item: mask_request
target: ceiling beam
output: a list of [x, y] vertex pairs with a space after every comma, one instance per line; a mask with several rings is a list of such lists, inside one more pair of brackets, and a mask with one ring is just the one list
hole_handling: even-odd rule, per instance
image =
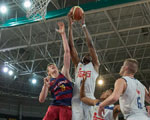
[[[12, 50], [20, 49], [21, 48], [34, 47], [42, 45], [50, 44], [54, 43], [54, 41], [50, 41], [46, 42], [39, 43], [27, 45], [22, 45], [6, 48], [4, 48], [0, 49], [0, 52], [4, 52]], [[150, 26], [150, 25], [144, 25], [135, 27], [129, 28], [127, 28], [119, 30], [117, 31], [120, 32], [125, 32], [126, 31], [139, 29], [144, 28], [149, 28]], [[102, 35], [105, 35], [113, 33], [116, 33], [114, 31], [110, 31], [108, 32], [93, 34], [90, 36], [94, 37]], [[80, 36], [82, 37], [75, 37], [74, 40], [81, 38], [84, 38], [84, 36]], [[61, 42], [61, 40], [55, 40], [55, 44], [56, 43]]]

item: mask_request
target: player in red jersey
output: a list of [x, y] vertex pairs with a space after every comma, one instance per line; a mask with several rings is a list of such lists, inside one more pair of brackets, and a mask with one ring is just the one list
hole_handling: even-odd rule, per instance
[[39, 97], [39, 101], [42, 103], [44, 102], [48, 94], [48, 91], [52, 92], [51, 93], [52, 98], [54, 99], [51, 104], [48, 108], [47, 112], [43, 120], [71, 120], [72, 118], [71, 104], [72, 94], [72, 85], [71, 78], [69, 73], [70, 67], [70, 51], [67, 40], [66, 36], [65, 31], [64, 23], [60, 22], [58, 23], [59, 29], [60, 30], [56, 30], [61, 34], [63, 40], [64, 52], [64, 64], [62, 69], [60, 73], [56, 65], [52, 63], [47, 66], [47, 71], [48, 77], [44, 78], [44, 84], [41, 92]]

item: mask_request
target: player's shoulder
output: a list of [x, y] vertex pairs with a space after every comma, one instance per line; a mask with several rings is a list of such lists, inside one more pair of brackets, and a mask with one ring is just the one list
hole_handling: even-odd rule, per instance
[[131, 78], [128, 76], [123, 76], [117, 80], [120, 81], [127, 83], [130, 83], [134, 81], [138, 82], [137, 81], [137, 80], [133, 78]]
[[122, 77], [120, 78], [119, 78], [115, 81], [118, 82], [127, 82], [127, 80]]
[[122, 78], [120, 78], [116, 80], [115, 83], [115, 87], [120, 88], [122, 86], [124, 89], [125, 90], [127, 86], [127, 84], [128, 84], [126, 80]]
[[76, 64], [76, 69], [78, 67], [82, 67], [83, 64], [79, 61], [77, 65]]
[[138, 84], [142, 86], [144, 88], [145, 88], [144, 84], [143, 84], [138, 80], [137, 79]]

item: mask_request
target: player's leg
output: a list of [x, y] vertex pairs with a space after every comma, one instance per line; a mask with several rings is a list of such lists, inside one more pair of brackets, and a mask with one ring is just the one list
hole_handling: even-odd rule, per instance
[[80, 104], [76, 104], [72, 103], [72, 120], [85, 120], [83, 117], [83, 109]]
[[44, 120], [59, 120], [59, 110], [57, 106], [49, 106], [47, 111], [43, 119]]
[[60, 120], [72, 120], [72, 111], [70, 107], [64, 106], [60, 106], [59, 119]]
[[83, 103], [82, 102], [83, 112], [85, 120], [92, 120], [93, 115], [94, 111], [94, 107], [92, 106], [87, 105]]

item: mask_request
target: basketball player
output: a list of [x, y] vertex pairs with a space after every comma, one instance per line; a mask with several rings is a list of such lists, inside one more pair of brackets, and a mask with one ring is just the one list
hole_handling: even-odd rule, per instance
[[71, 78], [69, 74], [70, 66], [70, 51], [67, 40], [66, 36], [65, 31], [64, 23], [60, 22], [58, 23], [59, 29], [60, 30], [56, 30], [61, 34], [63, 40], [64, 52], [64, 65], [60, 73], [59, 71], [55, 64], [49, 64], [47, 67], [47, 71], [48, 77], [44, 78], [44, 84], [41, 92], [39, 97], [39, 101], [42, 103], [44, 102], [48, 94], [48, 91], [50, 91], [53, 98], [54, 99], [49, 107], [45, 116], [43, 119], [44, 120], [71, 120], [72, 118], [71, 103], [73, 88], [72, 90], [72, 85]]
[[150, 116], [150, 106], [146, 106], [147, 112], [148, 112], [148, 116]]
[[134, 59], [126, 59], [124, 62], [123, 66], [121, 67], [120, 74], [123, 77], [116, 80], [114, 90], [111, 96], [110, 96], [99, 105], [99, 115], [103, 115], [102, 114], [104, 111], [104, 107], [111, 104], [115, 103], [119, 98], [120, 107], [125, 119], [128, 120], [150, 120], [150, 116], [149, 118], [148, 115], [146, 111], [144, 103], [145, 103], [145, 99], [149, 104], [150, 102], [150, 98], [149, 93], [143, 84], [136, 79], [135, 80], [134, 76], [138, 69], [138, 62]]
[[75, 83], [73, 91], [72, 108], [72, 120], [91, 120], [92, 116], [92, 106], [90, 106], [81, 102], [80, 99], [80, 90], [81, 80], [82, 80], [85, 73], [86, 71], [87, 75], [87, 80], [85, 84], [85, 92], [86, 96], [87, 96], [92, 99], [95, 99], [94, 95], [96, 78], [98, 77], [99, 71], [99, 63], [98, 56], [97, 56], [95, 48], [94, 49], [92, 39], [86, 27], [84, 17], [82, 19], [82, 29], [84, 33], [86, 38], [86, 42], [88, 47], [89, 54], [87, 54], [84, 56], [83, 56], [82, 60], [79, 59], [77, 51], [75, 48], [73, 41], [72, 24], [72, 16], [69, 15], [71, 14], [68, 14], [69, 18], [69, 42], [70, 52], [73, 63], [75, 66]]
[[104, 110], [105, 108], [105, 115], [101, 117], [99, 116], [98, 115], [98, 110], [99, 104], [111, 95], [113, 91], [113, 89], [109, 89], [107, 90], [101, 94], [100, 99], [93, 99], [86, 97], [84, 89], [85, 89], [85, 85], [86, 77], [83, 77], [83, 78], [80, 91], [80, 98], [82, 102], [88, 105], [93, 106], [94, 106], [94, 110], [93, 117], [91, 120], [116, 120], [117, 116], [120, 112], [120, 107], [119, 105], [115, 105], [115, 107], [113, 104], [105, 107]]

